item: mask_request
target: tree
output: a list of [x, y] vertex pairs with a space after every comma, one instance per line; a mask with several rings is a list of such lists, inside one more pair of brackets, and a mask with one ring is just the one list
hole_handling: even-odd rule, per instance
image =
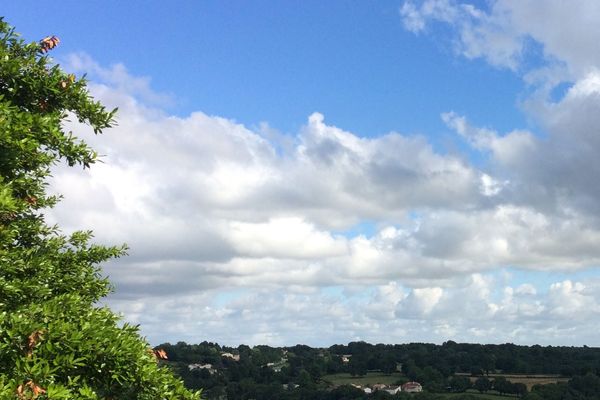
[[438, 370], [431, 366], [426, 366], [422, 371], [422, 375], [417, 376], [417, 381], [422, 382], [424, 387], [429, 391], [435, 392], [439, 392], [444, 390], [446, 386], [445, 378], [443, 376]]
[[583, 376], [576, 376], [572, 378], [569, 382], [570, 387], [586, 396], [592, 396], [600, 394], [600, 377], [594, 374], [589, 373]]
[[552, 384], [543, 384], [545, 385], [538, 384], [534, 385], [531, 392], [525, 395], [524, 399], [531, 400], [561, 400], [567, 398], [569, 389], [566, 383]]
[[350, 359], [349, 364], [349, 371], [352, 376], [363, 376], [367, 374], [367, 362], [366, 357], [362, 354], [357, 355], [353, 355]]
[[55, 205], [59, 198], [47, 194], [46, 186], [51, 167], [60, 161], [89, 168], [97, 159], [96, 152], [63, 128], [67, 116], [89, 126], [98, 134], [113, 125], [115, 110], [108, 111], [88, 94], [85, 80], [66, 73], [45, 54], [59, 43], [57, 37], [49, 37], [38, 43], [25, 43], [6, 22], [0, 19], [0, 399], [198, 399], [200, 394], [187, 391], [168, 369], [158, 365], [157, 354], [164, 356], [164, 352], [154, 352], [139, 335], [137, 327], [120, 323], [118, 317], [107, 308], [96, 306], [96, 302], [111, 291], [110, 283], [101, 276], [100, 263], [125, 254], [125, 247], [106, 247], [91, 243], [92, 233], [87, 231], [77, 232], [67, 236], [45, 222], [43, 210]]
[[396, 360], [393, 355], [388, 352], [383, 355], [380, 361], [380, 367], [382, 372], [389, 375], [390, 374], [396, 372], [397, 365]]
[[472, 387], [470, 379], [466, 376], [456, 375], [449, 380], [449, 385], [452, 391], [457, 392], [464, 392]]
[[491, 389], [492, 385], [491, 381], [488, 378], [484, 377], [479, 377], [475, 382], [473, 386], [473, 387], [481, 393], [485, 392]]
[[302, 369], [299, 374], [297, 381], [298, 385], [303, 388], [314, 388], [315, 385], [311, 376], [309, 372], [308, 372], [304, 369]]
[[335, 388], [329, 392], [326, 398], [330, 400], [364, 400], [367, 396], [364, 391], [358, 388], [348, 385], [342, 385]]
[[527, 394], [527, 387], [524, 383], [518, 382], [512, 384], [512, 394], [516, 394], [519, 397], [521, 397]]
[[501, 376], [499, 376], [494, 379], [492, 383], [492, 388], [497, 391], [501, 394], [510, 393], [512, 389], [511, 382], [506, 379], [505, 377]]

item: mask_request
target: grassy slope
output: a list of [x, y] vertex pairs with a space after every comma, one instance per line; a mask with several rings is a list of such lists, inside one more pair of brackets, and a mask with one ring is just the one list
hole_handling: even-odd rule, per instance
[[[530, 391], [533, 385], [539, 384], [543, 385], [545, 384], [562, 382], [566, 382], [570, 379], [559, 375], [530, 374], [491, 374], [487, 377], [491, 380], [495, 378], [500, 376], [504, 377], [508, 380], [513, 383], [524, 383], [527, 387]], [[471, 381], [474, 382], [478, 377], [470, 377]], [[470, 374], [463, 374], [459, 373], [458, 375], [468, 376]]]
[[[341, 373], [322, 376], [323, 381], [333, 385], [347, 385], [352, 384], [365, 386], [380, 383], [389, 385], [394, 384], [399, 380], [406, 380], [406, 377], [400, 373], [396, 373], [388, 375], [378, 372], [369, 372], [366, 376], [358, 377], [354, 377], [347, 373]], [[543, 384], [559, 382], [568, 380], [569, 379], [555, 375], [530, 375], [492, 374], [488, 377], [492, 379], [499, 376], [503, 376], [514, 383], [519, 382], [525, 383], [530, 391], [533, 384]], [[491, 400], [508, 399], [506, 395], [502, 396], [492, 392], [481, 394], [473, 389], [466, 392], [466, 393], [482, 400]], [[448, 399], [451, 399], [459, 396], [462, 394], [446, 393], [438, 393]], [[472, 378], [473, 381], [477, 378]]]
[[395, 373], [388, 375], [378, 372], [369, 372], [366, 376], [358, 377], [353, 377], [348, 373], [342, 373], [327, 375], [322, 377], [322, 380], [330, 383], [334, 385], [356, 384], [357, 385], [366, 385], [379, 383], [384, 384], [392, 384], [401, 379], [407, 380], [401, 373]]
[[[354, 377], [347, 373], [330, 374], [322, 377], [323, 381], [329, 384], [336, 385], [347, 385], [352, 384], [364, 386], [379, 383], [391, 385], [396, 383], [398, 380], [402, 380], [406, 381], [407, 378], [401, 373], [395, 373], [391, 375], [386, 375], [379, 372], [369, 372], [366, 376], [358, 377]], [[473, 389], [471, 389], [464, 393], [437, 393], [435, 395], [442, 396], [447, 399], [451, 399], [456, 398], [465, 394], [468, 394], [478, 399], [485, 400], [499, 400], [511, 398], [510, 396], [504, 395], [503, 396], [493, 391], [482, 394]]]
[[[467, 394], [474, 397], [478, 399], [487, 400], [496, 400], [507, 399], [510, 397], [507, 395], [501, 395], [497, 393], [486, 393], [482, 394], [477, 391], [473, 390], [469, 390], [464, 393], [436, 393], [437, 395], [442, 396], [448, 399], [451, 399]], [[514, 396], [509, 396], [512, 397]]]

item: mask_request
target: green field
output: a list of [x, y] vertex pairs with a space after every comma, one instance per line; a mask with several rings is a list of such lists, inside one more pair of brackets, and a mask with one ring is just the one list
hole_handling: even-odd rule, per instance
[[464, 393], [436, 393], [436, 395], [441, 396], [447, 399], [451, 399], [459, 397], [467, 394], [474, 397], [478, 399], [487, 400], [493, 400], [508, 399], [510, 396], [491, 393], [486, 393], [482, 394], [477, 391], [473, 390], [469, 390]]
[[352, 376], [348, 373], [342, 373], [326, 375], [322, 377], [322, 380], [334, 385], [347, 385], [351, 384], [362, 385], [367, 385], [380, 383], [389, 385], [395, 383], [399, 380], [406, 380], [405, 376], [400, 373], [394, 373], [390, 375], [387, 375], [380, 372], [370, 372], [363, 376]]
[[[407, 379], [403, 374], [398, 372], [388, 375], [378, 372], [370, 372], [363, 376], [352, 376], [348, 373], [342, 373], [326, 375], [322, 377], [322, 381], [327, 384], [334, 385], [348, 385], [353, 384], [363, 386], [377, 384], [377, 383], [391, 385], [395, 384], [399, 381], [406, 381]], [[490, 379], [500, 376], [506, 377], [509, 381], [526, 383], [529, 391], [534, 384], [545, 384], [565, 381], [568, 379], [554, 375], [511, 375], [495, 374], [490, 376]], [[464, 393], [437, 393], [437, 395], [442, 396], [447, 399], [451, 399], [459, 397], [466, 393], [478, 399], [497, 400], [510, 398], [506, 395], [501, 395], [492, 391], [482, 394], [472, 388]], [[470, 377], [474, 382], [476, 378]]]
[[[524, 383], [529, 391], [530, 391], [533, 386], [538, 384], [543, 385], [553, 383], [568, 382], [569, 378], [563, 377], [559, 375], [531, 374], [489, 374], [487, 377], [491, 380], [497, 377], [505, 377], [509, 381], [513, 383]], [[469, 376], [469, 377], [473, 383], [477, 378], [465, 373], [458, 373], [455, 375]]]
[[[390, 385], [394, 384], [399, 380], [404, 381], [408, 380], [403, 374], [398, 372], [390, 375], [387, 375], [380, 372], [370, 372], [365, 376], [352, 376], [348, 373], [342, 373], [326, 375], [322, 377], [322, 381], [328, 384], [335, 385], [348, 385], [352, 384], [364, 386], [380, 383]], [[437, 396], [443, 397], [446, 399], [453, 399], [468, 394], [478, 399], [485, 400], [498, 400], [511, 398], [510, 396], [497, 394], [492, 391], [487, 393], [482, 394], [473, 389], [471, 389], [464, 393], [436, 393]]]

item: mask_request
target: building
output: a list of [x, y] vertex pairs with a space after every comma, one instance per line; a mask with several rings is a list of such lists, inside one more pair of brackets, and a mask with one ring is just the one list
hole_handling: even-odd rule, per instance
[[212, 374], [216, 372], [216, 368], [215, 370], [212, 366], [212, 364], [190, 364], [189, 363], [188, 368], [190, 371], [195, 370], [200, 370], [204, 369], [209, 371], [208, 372]]
[[412, 393], [421, 392], [422, 390], [422, 386], [417, 382], [408, 382], [403, 385], [402, 386], [402, 391], [409, 392], [407, 393]]
[[389, 385], [378, 383], [379, 384], [374, 384], [370, 387], [372, 387], [372, 392], [378, 391], [384, 391], [389, 393], [393, 395], [398, 393], [402, 390], [402, 386]]
[[285, 389], [283, 390], [290, 390], [298, 388], [300, 386], [297, 384], [289, 383], [288, 384], [284, 384], [281, 386]]
[[393, 395], [399, 393], [402, 389], [402, 387], [400, 386], [388, 386], [383, 390]]
[[234, 360], [235, 361], [239, 362], [240, 360], [240, 355], [235, 355], [231, 353], [221, 353], [221, 357], [225, 358], [229, 358]]

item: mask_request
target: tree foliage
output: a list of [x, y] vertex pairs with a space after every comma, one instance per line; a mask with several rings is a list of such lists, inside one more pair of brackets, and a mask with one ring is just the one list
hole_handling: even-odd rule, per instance
[[[556, 369], [586, 370], [588, 365], [600, 365], [600, 347], [570, 347], [462, 344], [450, 342], [441, 345], [418, 343], [389, 345], [354, 342], [344, 345], [337, 344], [327, 348], [313, 348], [303, 345], [289, 347], [249, 346], [228, 347], [206, 341], [199, 344], [178, 343], [173, 345], [166, 343], [158, 346], [167, 352], [170, 364], [190, 389], [203, 388], [203, 396], [209, 399], [220, 399], [225, 392], [229, 400], [267, 400], [275, 398], [285, 400], [328, 400], [336, 398], [352, 399], [355, 393], [360, 399], [383, 399], [388, 398], [422, 400], [462, 399], [497, 398], [519, 398], [535, 400], [600, 400], [600, 369], [593, 367], [593, 372], [573, 376], [567, 383], [565, 377], [555, 374], [546, 375], [550, 379], [555, 378], [557, 382], [534, 386], [529, 393], [526, 385], [512, 378], [516, 373], [495, 371], [493, 376], [468, 377], [470, 366], [464, 361], [469, 359], [480, 366], [484, 356], [492, 360], [505, 358], [509, 351], [518, 355], [517, 364], [525, 365], [533, 375], [545, 375], [546, 364], [552, 359], [562, 362]], [[397, 386], [413, 379], [423, 385], [423, 393], [402, 392], [392, 395], [384, 391], [375, 391], [371, 394], [361, 392], [355, 387], [345, 387], [337, 391], [332, 389], [340, 384], [379, 384], [387, 365], [386, 358], [396, 361], [401, 365], [403, 373], [395, 372], [383, 379]], [[366, 376], [351, 376], [353, 368], [351, 362], [343, 362], [341, 355], [366, 362], [368, 372]], [[205, 370], [189, 370], [189, 363], [211, 364], [213, 369], [210, 374]], [[226, 353], [239, 355], [239, 361], [222, 354]], [[482, 357], [482, 348], [488, 353]], [[459, 369], [458, 373], [448, 371]]]
[[200, 396], [187, 391], [168, 369], [158, 366], [156, 355], [139, 335], [137, 327], [119, 323], [119, 318], [107, 308], [95, 306], [97, 302], [111, 291], [110, 283], [101, 274], [99, 263], [125, 254], [125, 247], [106, 247], [91, 243], [92, 232], [82, 231], [67, 236], [45, 222], [43, 210], [55, 205], [59, 198], [47, 194], [47, 180], [52, 166], [61, 161], [73, 166], [90, 167], [97, 159], [97, 154], [85, 143], [64, 128], [65, 119], [73, 118], [91, 127], [96, 134], [113, 125], [115, 110], [108, 111], [88, 93], [85, 79], [66, 73], [46, 56], [46, 52], [58, 44], [57, 37], [46, 38], [42, 42], [26, 43], [0, 18], [0, 399], [196, 399]]
[[491, 389], [492, 385], [491, 381], [488, 378], [484, 377], [479, 377], [475, 382], [473, 386], [473, 387], [481, 393], [485, 392]]

